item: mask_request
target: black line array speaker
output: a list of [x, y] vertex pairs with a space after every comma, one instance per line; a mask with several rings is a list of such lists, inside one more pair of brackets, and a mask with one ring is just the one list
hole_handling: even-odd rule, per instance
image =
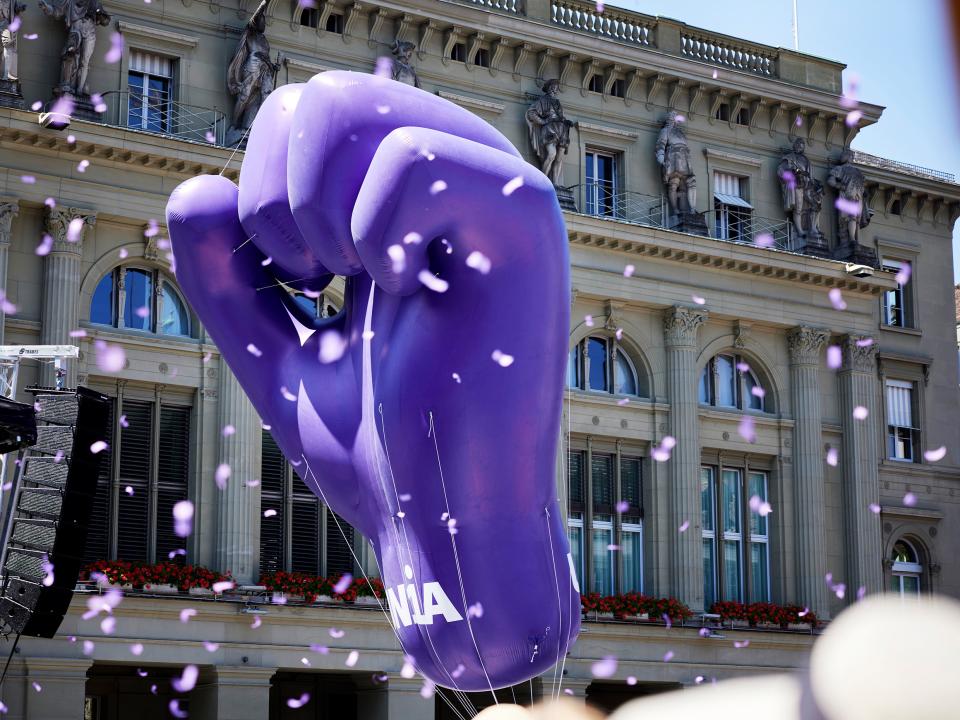
[[[21, 451], [4, 524], [3, 566], [0, 570], [0, 632], [53, 638], [67, 611], [80, 572], [101, 457], [108, 450], [98, 444], [107, 437], [110, 403], [108, 396], [80, 387], [75, 390], [33, 389], [37, 426], [37, 443]], [[53, 582], [48, 586], [44, 585], [46, 561], [52, 566]]]

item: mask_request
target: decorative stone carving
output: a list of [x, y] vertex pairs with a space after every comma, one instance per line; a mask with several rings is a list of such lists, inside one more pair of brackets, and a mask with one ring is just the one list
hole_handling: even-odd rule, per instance
[[823, 347], [830, 335], [827, 331], [806, 326], [798, 326], [789, 331], [787, 337], [790, 362], [795, 365], [815, 365], [819, 364]]
[[53, 239], [52, 253], [71, 253], [79, 256], [82, 252], [82, 245], [86, 227], [96, 225], [96, 213], [84, 209], [64, 207], [47, 208], [45, 220], [46, 231]]
[[877, 344], [875, 339], [869, 336], [847, 335], [841, 339], [841, 346], [843, 363], [842, 370], [863, 373], [873, 373], [876, 368]]
[[530, 144], [539, 161], [542, 172], [549, 177], [555, 187], [561, 187], [563, 180], [562, 156], [567, 153], [570, 141], [570, 128], [575, 123], [565, 118], [563, 108], [557, 97], [561, 85], [557, 79], [548, 79], [541, 84], [543, 94], [527, 109], [526, 116]]
[[235, 100], [232, 122], [226, 138], [227, 145], [237, 145], [244, 139], [260, 107], [275, 87], [277, 73], [282, 63], [282, 54], [278, 54], [276, 62], [271, 60], [269, 40], [265, 37], [267, 0], [263, 0], [248, 21], [228, 69], [227, 80], [228, 90]]
[[750, 337], [752, 330], [752, 324], [741, 320], [734, 321], [734, 346], [741, 349], [745, 347]]
[[696, 187], [696, 178], [691, 161], [691, 155], [681, 115], [675, 111], [670, 111], [657, 140], [655, 151], [657, 161], [661, 168], [664, 191], [667, 197], [670, 219], [668, 226], [679, 231], [707, 235], [707, 228], [702, 216], [696, 213], [697, 192]]
[[412, 64], [412, 55], [416, 48], [414, 42], [395, 40], [391, 49], [393, 55], [392, 72], [393, 79], [397, 81], [412, 85], [417, 88], [421, 87], [416, 71]]
[[785, 153], [778, 167], [778, 175], [781, 185], [784, 210], [790, 219], [797, 239], [797, 246], [808, 252], [820, 255], [827, 254], [827, 246], [819, 224], [824, 189], [822, 183], [813, 177], [811, 164], [805, 153], [806, 144], [804, 139], [798, 137], [794, 142], [791, 150]]
[[864, 174], [853, 163], [854, 154], [851, 150], [845, 148], [838, 162], [830, 171], [826, 183], [838, 193], [836, 204], [838, 215], [838, 240], [837, 257], [861, 264], [868, 264], [874, 267], [878, 264], [875, 250], [861, 245], [859, 241], [859, 230], [869, 225], [873, 212], [868, 205]]
[[96, 25], [106, 26], [110, 24], [112, 18], [106, 12], [99, 0], [40, 0], [40, 9], [47, 15], [55, 19], [63, 19], [67, 28], [67, 38], [61, 53], [62, 60], [60, 81], [54, 91], [57, 96], [68, 94], [79, 100], [89, 97], [87, 79], [90, 63], [96, 44]]
[[15, 200], [8, 200], [4, 201], [0, 201], [0, 245], [9, 246], [11, 239], [12, 220], [18, 215], [19, 209], [19, 203]]
[[15, 0], [0, 0], [0, 106], [23, 107], [22, 94], [18, 78], [18, 55], [17, 51], [18, 31], [21, 21], [20, 14], [25, 10], [27, 6]]
[[695, 347], [697, 343], [697, 329], [707, 318], [707, 312], [696, 310], [677, 305], [667, 310], [664, 315], [664, 331], [666, 346], [671, 347], [680, 346]]
[[605, 307], [606, 319], [604, 325], [604, 329], [612, 333], [622, 332], [622, 324], [621, 311], [623, 307], [623, 303], [616, 303], [611, 300], [606, 300]]

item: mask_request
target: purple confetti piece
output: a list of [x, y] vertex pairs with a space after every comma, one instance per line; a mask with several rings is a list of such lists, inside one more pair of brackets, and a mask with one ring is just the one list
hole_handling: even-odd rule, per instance
[[748, 415], [742, 418], [738, 426], [738, 433], [743, 439], [752, 444], [756, 442], [755, 422], [753, 417]]
[[179, 614], [179, 618], [181, 623], [188, 623], [191, 618], [197, 615], [197, 610], [190, 608], [186, 608], [181, 610]]
[[836, 448], [830, 447], [827, 452], [826, 459], [827, 464], [832, 467], [836, 467], [838, 464], [838, 451]]
[[445, 293], [449, 288], [449, 283], [433, 274], [429, 269], [422, 269], [417, 276], [418, 280], [427, 288], [432, 291], [438, 293]]
[[868, 507], [868, 508], [871, 512], [875, 514], [879, 514], [881, 511], [881, 507], [879, 504], [875, 503], [871, 503]]
[[612, 677], [616, 672], [618, 664], [616, 656], [605, 656], [604, 658], [593, 663], [591, 667], [592, 676], [598, 678], [604, 679]]
[[94, 651], [95, 645], [92, 641], [86, 640], [83, 643], [83, 654], [87, 656], [91, 655]]
[[863, 116], [863, 112], [859, 110], [852, 110], [846, 114], [845, 123], [848, 127], [853, 127], [857, 125]]
[[215, 594], [221, 594], [235, 587], [235, 583], [231, 581], [221, 581], [213, 584], [212, 588]]
[[626, 513], [629, 509], [629, 503], [626, 501], [619, 501], [616, 506], [617, 513], [621, 514]]
[[773, 246], [775, 241], [773, 236], [769, 233], [760, 233], [755, 236], [754, 240], [754, 244], [759, 247], [764, 248], [768, 248]]
[[584, 318], [584, 322], [587, 327], [593, 327], [594, 323], [592, 315], [586, 315]]
[[130, 652], [135, 656], [141, 656], [144, 650], [144, 646], [140, 643], [135, 643], [130, 646]]
[[96, 357], [96, 362], [99, 369], [104, 372], [113, 373], [119, 372], [124, 369], [126, 362], [125, 352], [121, 346], [109, 344], [102, 340], [95, 341]]
[[522, 176], [517, 176], [508, 181], [502, 188], [502, 194], [508, 197], [514, 193], [518, 189], [523, 186], [524, 182]]
[[937, 462], [941, 460], [945, 457], [947, 450], [945, 446], [942, 446], [934, 450], [929, 450], [924, 452], [924, 458], [929, 462]]
[[252, 343], [249, 343], [246, 348], [247, 352], [248, 352], [258, 358], [262, 356], [262, 352], [257, 346]]
[[491, 355], [492, 359], [502, 367], [506, 368], [513, 364], [515, 358], [508, 354], [504, 353], [500, 350], [496, 348]]
[[[179, 720], [190, 717], [189, 716], [188, 712], [180, 708], [180, 700], [176, 699], [171, 699], [168, 705], [168, 709], [172, 717], [176, 718]], [[155, 684], [151, 689], [156, 695]], [[175, 679], [174, 683], [176, 683]]]
[[35, 176], [29, 175], [21, 175], [20, 180], [23, 184], [32, 185], [36, 183], [36, 179]]
[[304, 693], [297, 698], [289, 698], [286, 703], [288, 707], [294, 709], [298, 709], [303, 707], [309, 702], [310, 698], [310, 693]]
[[663, 658], [663, 662], [669, 662], [673, 659], [675, 655], [673, 651], [668, 651], [664, 654]]
[[482, 253], [478, 251], [472, 251], [466, 260], [467, 266], [472, 268], [485, 275], [489, 273], [491, 269], [491, 261]]
[[842, 366], [842, 352], [840, 346], [834, 345], [830, 345], [827, 349], [827, 364], [828, 368], [836, 370]]
[[855, 342], [856, 346], [861, 348], [866, 347], [873, 345], [874, 340], [869, 337], [860, 339]]
[[624, 277], [629, 278], [634, 274], [635, 270], [635, 266], [631, 264], [627, 264], [625, 268], [623, 273]]
[[354, 667], [359, 659], [359, 652], [353, 649], [349, 654], [344, 664], [348, 667]]
[[381, 56], [376, 59], [374, 74], [375, 76], [387, 79], [392, 79], [393, 75], [393, 60], [389, 57]]
[[218, 466], [215, 472], [215, 482], [218, 489], [223, 490], [227, 487], [228, 481], [231, 475], [231, 467], [227, 464], [223, 463]]
[[219, 644], [214, 642], [207, 641], [203, 641], [203, 645], [205, 649], [209, 652], [214, 652], [219, 649]]
[[915, 506], [917, 502], [917, 498], [915, 494], [911, 492], [907, 492], [903, 498], [903, 502], [905, 506], [910, 507]]
[[686, 532], [690, 525], [690, 524], [689, 520], [685, 520], [679, 527], [679, 532], [682, 533]]
[[335, 628], [331, 628], [327, 631], [331, 637], [335, 639], [340, 639], [344, 637], [346, 633], [342, 630]]
[[737, 649], [741, 649], [745, 648], [749, 646], [750, 642], [749, 640], [744, 640], [742, 641], [734, 641], [734, 647]]
[[706, 299], [700, 296], [694, 294], [691, 297], [694, 303], [698, 305], [703, 305], [706, 303]]
[[912, 272], [912, 266], [908, 263], [904, 263], [901, 268], [897, 273], [895, 277], [896, 282], [900, 285], [905, 285], [909, 282]]
[[869, 413], [868, 409], [863, 406], [856, 406], [853, 411], [853, 417], [858, 420], [864, 420], [868, 417]]
[[177, 692], [186, 693], [190, 692], [195, 687], [199, 672], [196, 665], [190, 664], [184, 667], [181, 677], [173, 679], [171, 683]]
[[353, 576], [349, 573], [345, 573], [333, 587], [333, 592], [336, 594], [343, 594], [350, 586], [353, 580]]
[[843, 214], [856, 217], [860, 215], [862, 205], [860, 202], [848, 200], [839, 196], [835, 202], [835, 207]]
[[837, 288], [833, 288], [828, 293], [829, 299], [835, 310], [844, 310], [847, 308], [847, 304], [843, 299], [841, 291]]
[[107, 52], [104, 59], [106, 63], [111, 64], [117, 63], [121, 58], [124, 45], [123, 36], [118, 32], [112, 32], [110, 38], [111, 42], [111, 46]]
[[90, 96], [91, 103], [94, 105], [94, 110], [98, 113], [103, 113], [107, 111], [107, 107], [100, 94], [95, 93]]
[[44, 234], [42, 237], [41, 242], [34, 251], [37, 256], [45, 256], [49, 254], [53, 246], [53, 238], [48, 234]]
[[867, 592], [867, 588], [864, 586], [859, 586], [857, 592], [857, 601], [861, 600], [866, 596]]
[[188, 500], [183, 500], [176, 503], [173, 508], [173, 515], [175, 523], [175, 533], [180, 537], [188, 537], [192, 531], [192, 522], [194, 515], [194, 506], [192, 502]]
[[321, 363], [328, 364], [335, 362], [343, 357], [348, 345], [347, 339], [337, 331], [333, 330], [329, 330], [320, 335], [319, 350], [319, 358]]

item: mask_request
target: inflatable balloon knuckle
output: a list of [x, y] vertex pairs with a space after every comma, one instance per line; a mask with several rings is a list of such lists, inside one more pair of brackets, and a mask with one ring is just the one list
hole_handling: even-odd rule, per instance
[[[569, 262], [565, 228], [553, 187], [496, 129], [472, 114], [436, 96], [385, 78], [349, 72], [329, 72], [275, 90], [262, 107], [251, 130], [238, 185], [221, 176], [198, 176], [178, 186], [168, 202], [167, 217], [179, 284], [225, 360], [304, 483], [371, 542], [386, 590], [387, 613], [404, 651], [427, 678], [442, 686], [468, 691], [505, 687], [544, 673], [563, 659], [579, 632], [580, 601], [557, 494], [555, 468], [569, 330]], [[343, 309], [332, 318], [316, 317], [296, 296], [316, 299], [334, 276], [345, 276]]]

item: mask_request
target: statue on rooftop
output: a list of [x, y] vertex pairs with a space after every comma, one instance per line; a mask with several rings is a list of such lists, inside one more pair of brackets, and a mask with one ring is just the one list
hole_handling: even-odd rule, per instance
[[269, 40], [265, 37], [267, 0], [262, 0], [247, 24], [228, 69], [227, 82], [229, 93], [235, 97], [234, 113], [226, 141], [228, 145], [234, 145], [240, 142], [251, 125], [261, 105], [275, 87], [276, 77], [282, 63], [282, 58], [279, 53], [276, 62], [271, 60]]
[[67, 94], [79, 99], [86, 98], [89, 94], [87, 79], [90, 63], [96, 45], [96, 27], [110, 25], [111, 17], [105, 11], [100, 0], [40, 0], [40, 7], [43, 13], [55, 19], [63, 19], [67, 28], [67, 39], [61, 54], [62, 59], [60, 84], [53, 90], [57, 96]]
[[570, 141], [570, 128], [575, 123], [565, 118], [563, 108], [557, 97], [560, 86], [558, 79], [550, 79], [543, 82], [541, 89], [543, 93], [527, 110], [526, 117], [530, 144], [540, 163], [540, 169], [551, 181], [556, 188], [562, 187], [563, 179], [563, 156], [567, 153]]
[[838, 240], [840, 245], [857, 245], [859, 241], [859, 231], [870, 223], [872, 212], [869, 208], [866, 195], [864, 174], [853, 163], [853, 152], [849, 149], [844, 149], [837, 165], [831, 169], [827, 181], [829, 186], [837, 190], [838, 194], [836, 205], [839, 217]]
[[[18, 31], [20, 23], [20, 15], [27, 7], [17, 0], [0, 0], [0, 54], [0, 91], [12, 91], [18, 78], [17, 47]], [[4, 86], [11, 85], [9, 90]]]
[[391, 48], [394, 59], [392, 65], [392, 76], [394, 80], [412, 85], [417, 88], [421, 88], [416, 71], [412, 65], [411, 58], [416, 46], [413, 42], [396, 40]]
[[778, 167], [777, 173], [781, 184], [784, 210], [791, 221], [796, 237], [802, 241], [812, 241], [818, 244], [824, 240], [819, 227], [819, 218], [822, 206], [823, 185], [813, 177], [811, 164], [805, 153], [806, 146], [805, 139], [797, 138], [794, 142], [791, 150], [785, 153]]
[[676, 111], [671, 110], [658, 137], [655, 149], [656, 159], [661, 168], [662, 180], [667, 199], [669, 220], [665, 225], [670, 229], [704, 235], [708, 234], [704, 218], [696, 210], [697, 192], [696, 179], [691, 160], [691, 155], [684, 126], [685, 118]]

